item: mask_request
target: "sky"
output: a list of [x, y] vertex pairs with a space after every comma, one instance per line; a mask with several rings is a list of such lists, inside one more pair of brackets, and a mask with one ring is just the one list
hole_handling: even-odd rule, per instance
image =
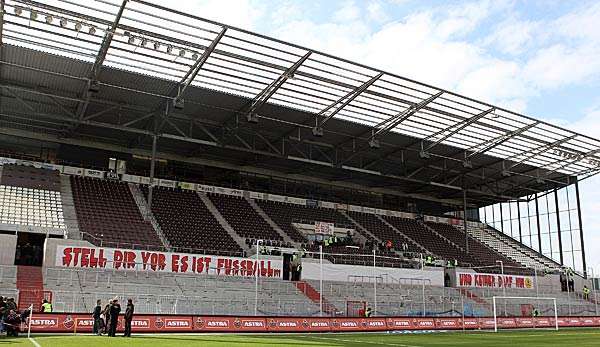
[[[270, 36], [358, 62], [485, 101], [595, 137], [600, 138], [600, 15], [600, 1], [470, 1], [374, 0], [355, 1], [341, 0], [316, 1], [234, 0], [183, 0], [176, 3], [179, 10]], [[594, 177], [581, 183], [583, 219], [588, 265], [600, 273], [600, 178]]]

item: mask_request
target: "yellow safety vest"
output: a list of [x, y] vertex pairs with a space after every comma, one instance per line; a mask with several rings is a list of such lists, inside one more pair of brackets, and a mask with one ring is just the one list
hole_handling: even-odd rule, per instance
[[44, 303], [42, 304], [43, 312], [46, 313], [51, 313], [52, 311], [52, 304], [50, 303]]

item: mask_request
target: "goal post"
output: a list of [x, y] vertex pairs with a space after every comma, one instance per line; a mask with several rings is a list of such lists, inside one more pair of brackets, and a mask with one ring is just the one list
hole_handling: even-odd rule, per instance
[[[557, 303], [556, 298], [548, 297], [527, 297], [505, 296], [493, 296], [493, 309], [494, 327], [494, 331], [498, 332], [498, 316], [499, 304], [504, 303], [504, 316], [523, 317], [527, 316], [534, 318], [538, 317], [531, 312], [527, 311], [527, 307], [531, 308], [531, 311], [541, 312], [537, 309], [541, 306], [533, 306], [531, 302], [548, 302], [553, 312], [554, 324], [554, 329], [559, 330]], [[521, 314], [515, 314], [513, 309], [512, 314], [508, 314], [506, 307], [509, 301], [517, 301], [517, 305], [520, 305], [521, 309]], [[518, 301], [524, 302], [519, 304]]]

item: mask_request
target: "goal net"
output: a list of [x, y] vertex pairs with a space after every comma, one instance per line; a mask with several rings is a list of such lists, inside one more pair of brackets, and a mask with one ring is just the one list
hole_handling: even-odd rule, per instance
[[347, 301], [346, 304], [346, 316], [349, 317], [364, 317], [365, 312], [366, 308], [366, 302], [364, 301]]
[[558, 315], [556, 298], [546, 297], [522, 297], [500, 296], [493, 296], [493, 303], [494, 330], [498, 332], [498, 329], [503, 327], [501, 320], [505, 318], [529, 318], [540, 322], [538, 328], [553, 328], [558, 331]]

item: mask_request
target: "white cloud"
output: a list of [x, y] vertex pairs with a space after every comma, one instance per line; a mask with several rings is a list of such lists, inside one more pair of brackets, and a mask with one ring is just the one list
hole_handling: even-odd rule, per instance
[[376, 22], [385, 22], [389, 20], [389, 17], [380, 1], [374, 0], [376, 1], [371, 1], [367, 4], [366, 8], [367, 14], [369, 19]]
[[541, 25], [537, 22], [531, 21], [521, 21], [513, 17], [509, 17], [498, 24], [493, 32], [483, 40], [483, 44], [490, 49], [496, 49], [503, 53], [513, 55], [519, 55], [532, 46], [539, 43], [540, 37], [536, 35]]
[[333, 16], [333, 20], [337, 22], [343, 22], [354, 21], [360, 18], [361, 14], [361, 9], [352, 1], [348, 1], [339, 9], [335, 12]]
[[[180, 11], [219, 22], [249, 30], [255, 29], [258, 23], [262, 18], [265, 9], [260, 5], [250, 0], [229, 0], [225, 1], [219, 0], [184, 1], [186, 0], [167, 5]], [[163, 1], [155, 0], [151, 1], [164, 5]]]

